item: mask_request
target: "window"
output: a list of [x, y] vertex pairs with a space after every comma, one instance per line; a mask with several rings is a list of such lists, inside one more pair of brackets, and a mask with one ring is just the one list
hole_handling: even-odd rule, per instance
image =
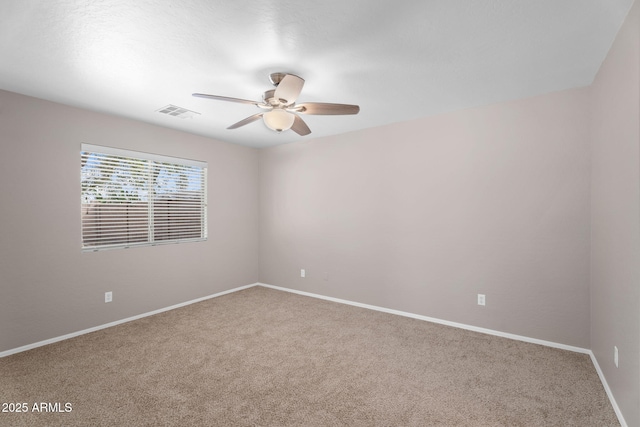
[[207, 214], [206, 185], [207, 164], [203, 162], [83, 144], [81, 148], [81, 175], [82, 251], [193, 241], [207, 240]]

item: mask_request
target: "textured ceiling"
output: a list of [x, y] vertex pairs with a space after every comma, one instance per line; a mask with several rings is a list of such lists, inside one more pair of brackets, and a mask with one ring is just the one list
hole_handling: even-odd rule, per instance
[[[416, 1], [326, 0], [306, 1], [294, 0], [266, 1], [188, 0], [176, 2], [156, 0], [1, 0], [0, 5], [0, 88], [65, 104], [126, 117], [249, 146], [262, 147], [318, 137], [590, 84], [634, 0], [432, 0]], [[255, 106], [195, 98], [190, 93], [200, 92], [259, 101], [264, 91], [272, 88], [267, 75], [277, 71], [296, 73], [307, 81], [298, 102], [327, 102], [359, 104], [362, 110], [358, 116], [303, 116], [313, 133], [302, 138], [291, 131], [280, 134], [268, 130], [261, 121], [230, 131], [226, 127], [258, 111]], [[170, 103], [200, 113], [193, 118], [181, 119], [156, 112]]]

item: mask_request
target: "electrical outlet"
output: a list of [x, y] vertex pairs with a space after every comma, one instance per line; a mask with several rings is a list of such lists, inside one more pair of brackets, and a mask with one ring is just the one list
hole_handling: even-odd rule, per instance
[[113, 296], [111, 291], [107, 292], [105, 292], [105, 303], [107, 303], [112, 302]]
[[477, 299], [477, 304], [483, 306], [485, 306], [486, 301], [485, 296], [484, 294], [478, 294]]
[[305, 278], [306, 277], [306, 273], [305, 269], [301, 269], [300, 272], [300, 276], [301, 278]]
[[614, 363], [617, 369], [619, 366], [619, 354], [617, 346], [614, 346]]

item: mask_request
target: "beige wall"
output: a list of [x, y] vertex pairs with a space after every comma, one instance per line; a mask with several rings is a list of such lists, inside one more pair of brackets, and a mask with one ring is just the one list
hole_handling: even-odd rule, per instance
[[[0, 352], [154, 310], [257, 281], [546, 340], [592, 349], [629, 425], [640, 425], [640, 34], [640, 6], [636, 3], [592, 87], [567, 91], [258, 151], [180, 132], [0, 91]], [[79, 150], [82, 142], [209, 161], [209, 238], [208, 242], [85, 253], [80, 252]], [[613, 367], [613, 345], [620, 349], [620, 368]], [[487, 307], [476, 306], [477, 293], [487, 294]], [[104, 291], [114, 291], [114, 303], [104, 304]], [[300, 268], [307, 270], [307, 278], [300, 278]]]
[[[0, 90], [0, 300], [0, 351], [8, 350], [244, 285], [255, 283], [258, 278], [257, 228], [258, 224], [257, 150], [251, 149], [133, 121], [72, 108]], [[80, 146], [82, 142], [207, 161], [209, 166], [208, 196], [209, 238], [206, 242], [81, 253], [80, 216]], [[114, 302], [104, 304], [104, 291], [113, 291]]]
[[[591, 119], [592, 153], [591, 209], [592, 213], [591, 267], [592, 275], [591, 297], [592, 311], [592, 349], [629, 426], [640, 426], [640, 4], [636, 2], [599, 72], [592, 87], [592, 115]], [[613, 362], [614, 345], [618, 347], [620, 362], [617, 369]]]
[[[260, 150], [260, 278], [261, 282], [585, 348], [590, 348], [589, 279], [589, 173], [588, 89], [578, 89], [335, 136]], [[487, 306], [477, 306], [477, 293], [486, 294]], [[307, 278], [300, 278], [300, 268], [307, 270]]]

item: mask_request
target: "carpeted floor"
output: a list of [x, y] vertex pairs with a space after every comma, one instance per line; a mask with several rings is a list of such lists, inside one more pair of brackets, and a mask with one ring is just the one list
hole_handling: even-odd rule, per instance
[[[0, 413], [0, 426], [426, 426], [618, 426], [617, 419], [588, 355], [501, 338], [260, 287], [252, 288], [0, 359], [0, 402], [27, 403], [27, 413]], [[41, 413], [40, 402], [51, 403]]]

